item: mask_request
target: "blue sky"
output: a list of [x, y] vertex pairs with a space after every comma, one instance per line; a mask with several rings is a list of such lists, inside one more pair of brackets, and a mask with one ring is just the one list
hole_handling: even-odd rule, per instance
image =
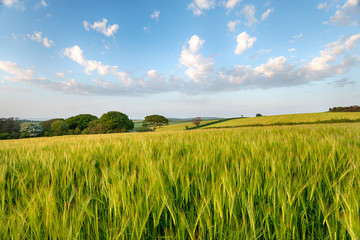
[[110, 110], [125, 112], [132, 119], [142, 118], [151, 114], [159, 114], [169, 117], [215, 116], [220, 117], [253, 116], [257, 113], [268, 115], [309, 112], [322, 112], [333, 106], [360, 104], [360, 27], [360, 0], [305, 0], [301, 1], [285, 0], [270, 1], [230, 0], [140, 0], [125, 1], [15, 0], [0, 0], [0, 102], [0, 117], [39, 118], [68, 117], [82, 113], [90, 113], [98, 116]]

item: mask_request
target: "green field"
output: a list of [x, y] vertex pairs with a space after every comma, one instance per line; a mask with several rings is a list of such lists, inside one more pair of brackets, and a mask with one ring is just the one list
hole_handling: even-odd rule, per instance
[[[202, 121], [199, 127], [200, 129], [221, 128], [246, 127], [244, 126], [258, 126], [281, 125], [306, 124], [324, 122], [341, 122], [353, 121], [355, 120], [360, 121], [360, 112], [325, 112], [323, 113], [312, 113], [296, 114], [278, 115], [258, 117], [246, 118], [242, 118], [222, 119]], [[159, 129], [156, 131], [174, 131], [185, 130], [187, 125], [190, 129], [195, 127], [191, 122], [187, 122], [178, 124], [174, 123], [170, 126], [166, 126]]]
[[321, 121], [354, 120], [360, 120], [360, 112], [325, 112], [323, 113], [311, 113], [297, 114], [279, 115], [259, 117], [233, 119], [219, 123], [207, 126], [204, 128], [213, 128], [232, 127], [258, 125], [286, 124], [304, 124], [313, 123]]
[[360, 123], [334, 124], [235, 128], [190, 131], [72, 136], [0, 141], [0, 239], [224, 239], [360, 239]]

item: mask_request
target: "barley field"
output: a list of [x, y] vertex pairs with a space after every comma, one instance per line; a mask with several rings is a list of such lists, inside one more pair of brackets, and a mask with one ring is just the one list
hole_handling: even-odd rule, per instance
[[[210, 120], [202, 121], [199, 127], [203, 129], [218, 128], [231, 128], [236, 127], [259, 126], [277, 125], [298, 124], [303, 124], [318, 123], [322, 121], [335, 122], [360, 121], [360, 112], [325, 112], [321, 113], [308, 113], [296, 114], [276, 115], [259, 117], [239, 118], [224, 119], [214, 120]], [[171, 125], [162, 127], [155, 131], [174, 131], [185, 130], [187, 125], [190, 129], [196, 126], [190, 122], [184, 123]]]
[[72, 136], [0, 141], [0, 239], [355, 239], [360, 239], [360, 123], [341, 123], [294, 126], [251, 127], [235, 129], [217, 129], [189, 131]]

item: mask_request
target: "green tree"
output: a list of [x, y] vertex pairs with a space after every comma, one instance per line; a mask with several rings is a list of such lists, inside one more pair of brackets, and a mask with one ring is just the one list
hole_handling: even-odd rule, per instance
[[24, 138], [31, 137], [36, 137], [41, 136], [43, 132], [43, 128], [39, 125], [34, 123], [25, 123], [21, 125], [20, 134], [21, 132], [20, 137]]
[[134, 128], [134, 124], [132, 120], [130, 120], [126, 114], [119, 112], [115, 111], [111, 111], [109, 112], [104, 114], [100, 117], [99, 121], [105, 128], [107, 133], [108, 132], [123, 132], [131, 130]]
[[41, 122], [40, 125], [43, 129], [45, 137], [46, 136], [50, 136], [52, 135], [51, 128], [52, 123], [53, 123], [60, 120], [63, 121], [65, 120], [61, 118], [54, 118], [56, 119], [52, 119], [45, 121]]
[[258, 113], [257, 112], [256, 117], [262, 117], [262, 114]]
[[159, 127], [166, 125], [168, 125], [169, 121], [168, 119], [163, 116], [159, 115], [148, 115], [150, 116], [146, 116], [144, 121], [143, 122], [142, 126], [145, 127], [152, 127], [153, 129], [154, 132], [156, 128]]
[[18, 138], [20, 134], [20, 121], [16, 118], [0, 118], [0, 134], [3, 134], [3, 137], [1, 138], [5, 139], [9, 138], [8, 135], [11, 138]]
[[67, 123], [63, 120], [57, 120], [51, 124], [51, 128], [50, 128], [52, 135], [57, 136], [66, 135], [68, 133], [69, 127]]
[[[84, 129], [88, 127], [90, 122], [99, 118], [95, 116], [90, 114], [80, 114], [75, 116], [74, 116], [67, 119], [64, 121], [68, 124], [69, 128], [69, 129], [74, 130], [74, 133], [83, 131]], [[78, 127], [78, 131], [77, 129]]]
[[82, 134], [97, 134], [106, 133], [107, 131], [106, 127], [101, 123], [99, 119], [98, 119], [90, 122], [88, 127], [84, 130], [83, 129]]

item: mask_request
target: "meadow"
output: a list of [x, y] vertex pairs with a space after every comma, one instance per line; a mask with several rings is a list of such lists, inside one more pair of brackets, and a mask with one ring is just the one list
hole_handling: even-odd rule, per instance
[[[198, 128], [206, 129], [215, 128], [227, 128], [255, 126], [287, 125], [310, 124], [323, 123], [346, 122], [355, 121], [360, 122], [360, 112], [324, 112], [322, 113], [309, 113], [295, 114], [277, 115], [258, 117], [235, 118], [225, 119], [210, 120], [202, 121]], [[187, 125], [188, 128], [192, 128], [196, 127], [190, 122], [185, 123], [162, 127], [156, 130], [159, 131], [174, 131], [185, 130]]]
[[360, 239], [360, 233], [360, 123], [342, 123], [295, 126], [252, 127], [233, 129], [216, 129], [191, 131], [112, 134], [100, 135], [70, 136], [2, 141], [0, 145], [0, 239], [7, 239], [220, 239]]

